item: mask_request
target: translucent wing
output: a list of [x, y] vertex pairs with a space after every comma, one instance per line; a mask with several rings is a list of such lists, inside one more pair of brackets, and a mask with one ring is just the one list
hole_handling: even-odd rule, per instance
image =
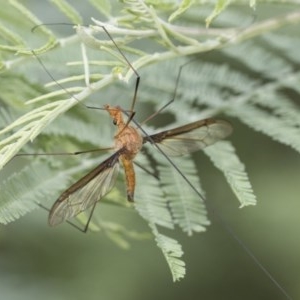
[[51, 227], [59, 224], [70, 218], [75, 216], [93, 205], [111, 190], [115, 183], [119, 169], [119, 158], [121, 151], [119, 150], [78, 181], [65, 191], [61, 195], [56, 201], [50, 210], [48, 222]]
[[224, 138], [231, 134], [232, 130], [232, 125], [228, 122], [223, 120], [207, 119], [203, 119], [205, 120], [198, 121], [179, 127], [152, 135], [149, 137], [144, 137], [144, 142], [153, 142], [158, 143], [162, 150], [167, 154], [171, 156], [178, 156], [194, 152], [213, 144], [219, 140]]

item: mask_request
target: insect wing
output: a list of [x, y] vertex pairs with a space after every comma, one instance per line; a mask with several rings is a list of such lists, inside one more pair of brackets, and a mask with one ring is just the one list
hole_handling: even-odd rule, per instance
[[158, 143], [162, 150], [167, 154], [171, 156], [178, 156], [187, 154], [193, 152], [197, 151], [206, 147], [213, 144], [219, 140], [223, 139], [230, 135], [232, 131], [232, 127], [230, 123], [226, 121], [222, 120], [208, 119], [198, 121], [153, 135], [144, 138], [144, 142], [153, 142]]
[[120, 151], [118, 151], [74, 184], [64, 192], [61, 195], [56, 201], [50, 211], [48, 222], [50, 226], [55, 226], [75, 216], [92, 206], [110, 191], [114, 185], [119, 171], [119, 161]]

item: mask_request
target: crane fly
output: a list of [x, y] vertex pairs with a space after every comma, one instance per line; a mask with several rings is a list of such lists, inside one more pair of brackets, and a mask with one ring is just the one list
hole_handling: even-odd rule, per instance
[[[114, 138], [114, 144], [115, 153], [108, 158], [87, 174], [72, 185], [59, 196], [50, 210], [48, 221], [50, 226], [54, 226], [66, 221], [91, 207], [92, 211], [85, 227], [84, 233], [87, 229], [97, 202], [101, 200], [114, 186], [119, 170], [120, 161], [124, 167], [128, 201], [133, 202], [134, 200], [135, 182], [134, 159], [144, 144], [148, 142], [158, 144], [162, 153], [176, 169], [177, 171], [181, 173], [179, 169], [168, 159], [168, 155], [173, 156], [177, 156], [187, 154], [196, 151], [214, 143], [228, 136], [232, 131], [232, 126], [227, 122], [222, 120], [206, 119], [198, 121], [179, 127], [161, 132], [150, 136], [133, 120], [134, 112], [140, 80], [140, 75], [121, 50], [108, 31], [104, 26], [99, 25], [104, 31], [128, 66], [136, 76], [135, 87], [130, 109], [128, 114], [118, 106], [113, 107], [105, 104], [104, 108], [109, 114], [117, 128], [117, 132]], [[154, 114], [147, 118], [144, 123], [152, 118], [175, 100], [178, 84], [182, 69], [189, 61], [180, 67], [177, 75], [173, 98], [162, 107]], [[50, 73], [36, 54], [32, 51], [42, 67], [52, 80], [60, 87], [64, 90], [64, 88]], [[84, 26], [77, 25], [76, 29], [79, 36], [85, 36]], [[181, 175], [199, 196], [202, 197], [200, 193], [194, 188], [182, 173]], [[130, 125], [131, 120], [136, 123], [137, 128]], [[123, 117], [123, 112], [128, 117], [125, 123]], [[91, 151], [81, 151], [72, 154], [86, 153]], [[77, 100], [75, 96], [71, 94], [71, 97]], [[87, 105], [86, 108], [96, 108]]]
[[228, 136], [232, 131], [232, 126], [227, 121], [210, 118], [198, 121], [179, 127], [161, 132], [148, 136], [143, 136], [138, 129], [124, 121], [123, 115], [123, 110], [118, 106], [114, 106], [105, 105], [104, 109], [108, 112], [113, 121], [113, 124], [117, 126], [117, 131], [114, 140], [114, 145], [115, 153], [98, 165], [98, 166], [76, 182], [61, 194], [52, 207], [49, 214], [49, 226], [55, 226], [73, 217], [91, 207], [93, 212], [96, 203], [102, 199], [114, 186], [119, 170], [120, 161], [124, 167], [128, 201], [133, 202], [135, 186], [136, 182], [133, 161], [135, 157], [139, 152], [144, 144], [148, 142], [153, 143], [158, 143], [166, 155], [174, 156], [178, 156], [190, 153], [204, 148]]

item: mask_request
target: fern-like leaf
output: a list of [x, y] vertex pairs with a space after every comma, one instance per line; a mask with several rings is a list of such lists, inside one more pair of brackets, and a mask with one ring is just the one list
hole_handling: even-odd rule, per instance
[[[146, 173], [142, 170], [139, 170], [137, 178], [137, 183], [135, 201], [135, 206], [140, 215], [146, 220], [149, 225], [157, 243], [163, 254], [169, 266], [174, 282], [184, 277], [185, 271], [185, 265], [181, 258], [183, 254], [180, 244], [175, 240], [160, 233], [159, 234], [158, 226], [160, 226], [171, 229], [174, 227], [173, 219], [168, 208], [168, 201], [164, 196], [162, 191], [159, 187], [159, 181], [154, 177]], [[145, 158], [139, 156], [139, 162], [143, 164], [144, 167], [150, 167]]]
[[269, 136], [275, 140], [287, 145], [300, 152], [300, 138], [299, 140], [300, 132], [298, 126], [292, 126], [295, 124], [291, 124], [291, 119], [286, 120], [278, 116], [272, 115], [254, 106], [248, 105], [243, 105], [243, 111], [241, 111], [239, 107], [232, 108], [232, 115], [233, 115], [240, 119], [245, 123], [252, 128]]
[[53, 188], [54, 186], [62, 189], [68, 181], [64, 175], [54, 176], [53, 178], [51, 170], [42, 162], [36, 162], [25, 168], [21, 171], [12, 175], [6, 180], [1, 183], [0, 217], [0, 221], [2, 224], [6, 224], [35, 209], [38, 203], [50, 200], [53, 195]]
[[[84, 159], [79, 162], [77, 166], [68, 165], [68, 168], [65, 164], [63, 171], [56, 169], [62, 165], [56, 161], [52, 162], [54, 166], [56, 163], [56, 168], [51, 167], [50, 163], [44, 160], [37, 159], [20, 170], [12, 174], [5, 180], [1, 182], [0, 188], [1, 192], [0, 199], [0, 222], [6, 224], [16, 219], [37, 207], [37, 203], [47, 203], [47, 201], [53, 201], [65, 188], [71, 181], [73, 175], [79, 172], [86, 172], [94, 166], [97, 160], [93, 159], [88, 160]], [[19, 156], [12, 161], [12, 165], [14, 162], [20, 165], [21, 161]]]
[[[194, 232], [200, 232], [205, 231], [205, 226], [210, 225], [206, 215], [206, 210], [202, 199], [196, 194], [172, 165], [166, 164], [166, 160], [158, 152], [155, 159], [159, 161], [158, 169], [162, 181], [160, 185], [165, 194], [165, 196], [168, 200], [174, 222], [186, 233], [190, 235]], [[198, 174], [193, 160], [189, 157], [183, 157], [173, 160], [183, 174], [198, 191], [204, 196], [204, 192], [200, 186]]]
[[240, 207], [256, 204], [256, 198], [253, 192], [252, 187], [246, 172], [245, 173], [245, 168], [237, 156], [234, 148], [231, 143], [225, 141], [221, 141], [212, 147], [207, 147], [204, 151], [210, 158], [214, 165], [221, 170], [224, 174], [233, 191], [237, 197], [240, 203]]
[[[174, 225], [170, 212], [168, 208], [168, 200], [164, 196], [162, 191], [158, 187], [160, 182], [156, 178], [146, 173], [142, 170], [138, 170], [137, 181], [137, 185], [135, 195], [136, 201], [136, 205], [140, 214], [151, 223], [153, 224], [162, 226], [166, 228], [173, 229]], [[138, 156], [138, 162], [146, 168], [152, 168], [143, 156]], [[144, 183], [146, 183], [148, 189], [145, 189]]]
[[175, 240], [171, 238], [161, 234], [159, 234], [155, 229], [151, 231], [154, 233], [157, 244], [162, 251], [171, 271], [172, 275], [173, 281], [177, 281], [183, 278], [184, 277], [186, 272], [185, 267], [185, 263], [180, 258], [182, 257], [183, 253], [181, 245]]

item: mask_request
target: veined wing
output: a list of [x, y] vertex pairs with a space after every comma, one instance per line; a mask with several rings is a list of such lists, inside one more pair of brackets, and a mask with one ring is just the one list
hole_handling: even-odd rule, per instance
[[231, 134], [232, 130], [232, 125], [228, 122], [223, 120], [211, 119], [206, 119], [198, 121], [183, 126], [168, 130], [152, 135], [148, 137], [144, 137], [144, 142], [152, 142], [159, 143], [159, 145], [165, 153], [171, 156], [178, 156], [186, 154], [197, 151], [206, 147], [226, 137]]
[[48, 222], [50, 226], [55, 226], [76, 215], [90, 207], [98, 201], [111, 190], [115, 183], [119, 169], [119, 157], [123, 149], [121, 149], [108, 158], [82, 178], [80, 179], [65, 191], [61, 195], [56, 201], [50, 210]]

